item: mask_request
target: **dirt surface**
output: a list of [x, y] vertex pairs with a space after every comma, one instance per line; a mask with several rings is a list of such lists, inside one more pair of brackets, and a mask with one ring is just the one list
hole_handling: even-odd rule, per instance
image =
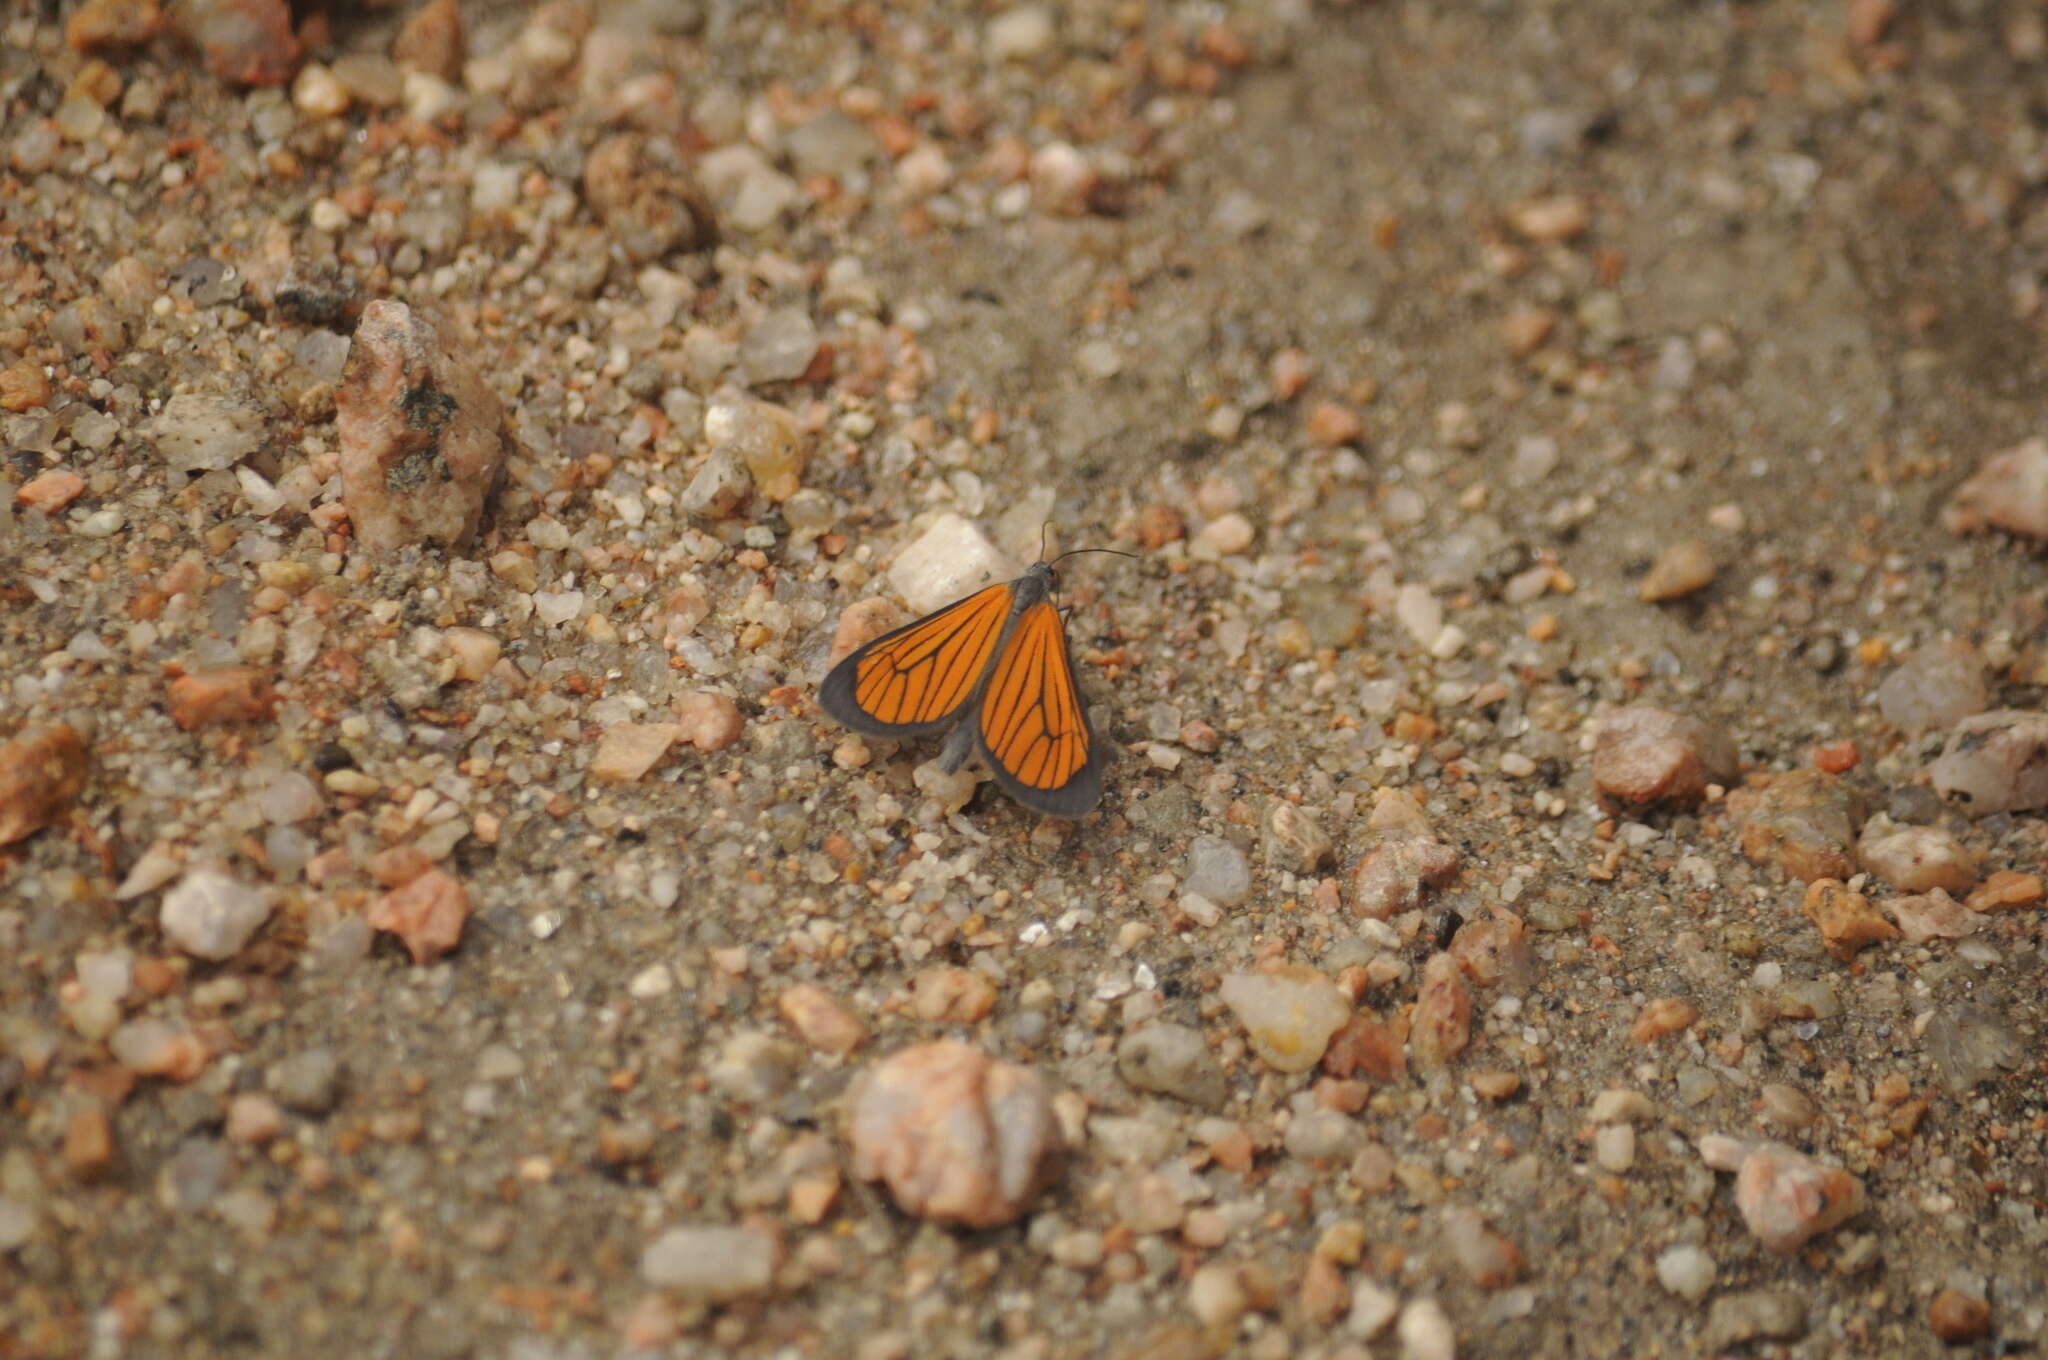
[[[2040, 431], [2048, 15], [2036, 4], [1389, 4], [970, 7], [470, 4], [446, 83], [401, 78], [400, 10], [315, 19], [296, 85], [248, 90], [175, 39], [74, 50], [78, 10], [13, 12], [0, 43], [0, 732], [54, 773], [0, 788], [0, 874], [0, 1356], [1110, 1355], [1462, 1356], [1935, 1355], [2048, 1346], [2048, 960], [2040, 816], [1944, 803], [1925, 773], [1959, 712], [2039, 708], [2048, 613], [2037, 543], [1945, 529], [1940, 507], [1985, 457]], [[814, 702], [845, 605], [906, 589], [888, 567], [950, 511], [1023, 565], [1050, 540], [1133, 551], [1061, 564], [1072, 650], [1110, 763], [1102, 808], [1069, 824], [943, 777], [933, 743], [850, 739]], [[370, 553], [342, 482], [342, 340], [377, 299], [409, 303], [505, 404], [510, 455], [477, 540]], [[905, 1046], [947, 1037], [1034, 1072], [1071, 1147], [1003, 1227], [925, 1223], [849, 1169], [848, 1081]], [[1858, 874], [1875, 814], [1950, 838], [1972, 932], [1911, 942], [1879, 927], [1902, 891], [1876, 878], [1816, 908], [1803, 878]], [[1754, 1232], [1713, 1136], [1782, 1142], [1860, 1186], [1862, 1211], [1776, 1253]], [[1594, 732], [1630, 705], [1699, 718], [1692, 755], [1730, 737], [1741, 767], [1631, 810], [1595, 772]], [[1962, 707], [1925, 723], [1877, 693], [1897, 666], [1960, 639]], [[1201, 1036], [1184, 1082], [1135, 1071], [1130, 1038], [1172, 1024]], [[797, 455], [746, 456], [736, 497], [698, 495], [760, 421], [800, 431]], [[1420, 841], [1455, 867], [1384, 902], [1370, 866]], [[425, 882], [462, 928], [451, 952], [392, 901]], [[667, 723], [652, 769], [611, 770], [606, 733]], [[799, 983], [853, 1020], [852, 1050], [792, 1017]], [[259, 924], [170, 930], [182, 892]], [[229, 76], [303, 58], [244, 30]], [[1248, 1014], [1244, 974], [1306, 989]], [[1867, 916], [1862, 950], [1835, 940], [1832, 910]], [[1278, 1070], [1273, 1035], [1308, 1045], [1307, 1071]]]

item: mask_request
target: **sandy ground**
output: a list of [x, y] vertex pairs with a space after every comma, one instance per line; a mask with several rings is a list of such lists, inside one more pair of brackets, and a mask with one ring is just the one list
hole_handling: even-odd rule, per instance
[[[1839, 958], [1803, 910], [1812, 865], [1744, 833], [1793, 771], [1826, 771], [1791, 841], [1847, 857], [1869, 814], [1946, 832], [1964, 887], [2041, 870], [2037, 815], [1966, 816], [1927, 786], [1946, 733], [1875, 699], [1899, 661], [1961, 639], [1981, 708], [2038, 708], [2046, 592], [2027, 541], [1944, 529], [1939, 507], [1983, 458], [2040, 430], [2047, 16], [2036, 4], [1388, 4], [1315, 6], [472, 5], [446, 82], [406, 81], [390, 59], [403, 11], [335, 16], [313, 72], [281, 90], [239, 88], [167, 38], [89, 59], [63, 42], [69, 11], [12, 11], [0, 43], [0, 739], [72, 727], [76, 775], [0, 860], [0, 1356], [1120, 1355], [1465, 1356], [1889, 1355], [2016, 1354], [2048, 1344], [2048, 944], [2037, 881], [1958, 939], [1879, 938]], [[1101, 810], [1066, 824], [934, 776], [935, 744], [851, 740], [813, 701], [844, 606], [919, 585], [889, 567], [948, 512], [977, 523], [1020, 564], [1052, 540], [1136, 552], [1062, 564], [1073, 653], [1111, 764]], [[505, 406], [513, 452], [476, 540], [371, 552], [340, 481], [342, 340], [378, 298], [430, 315]], [[854, 1174], [844, 1130], [849, 1078], [908, 1045], [950, 1037], [1031, 1071], [1071, 1148], [982, 1230], [923, 1221]], [[1647, 704], [1730, 737], [1742, 772], [1633, 812], [1596, 796], [1592, 735], [1613, 711]], [[1701, 1138], [1776, 1139], [1857, 1180], [1864, 1208], [1782, 1253], [1766, 1249]], [[1468, 959], [1469, 1044], [1433, 1063], [1419, 1045], [1431, 957], [1505, 909], [1504, 969]], [[1413, 809], [1456, 868], [1376, 921], [1356, 872]], [[801, 456], [753, 460], [736, 498], [698, 494], [757, 399], [790, 413]], [[370, 928], [424, 863], [462, 930], [452, 952]], [[202, 958], [165, 904], [212, 872], [251, 925]], [[1200, 1036], [1179, 1097], [1132, 1076], [1130, 1037], [1167, 1024]], [[1335, 996], [1392, 1035], [1393, 1057], [1346, 1061], [1312, 1014]], [[607, 732], [665, 723], [651, 770], [608, 768]], [[240, 667], [262, 693], [194, 713], [189, 686]], [[1245, 1011], [1227, 979], [1278, 970], [1304, 990]], [[594, 146], [640, 138], [622, 188], [589, 177]], [[1641, 598], [1653, 562], [1695, 541], [1671, 599]], [[824, 993], [831, 1024], [792, 1023], [797, 985]], [[1310, 1046], [1305, 1072], [1269, 1063], [1272, 1033]], [[235, 415], [194, 433], [181, 394]]]

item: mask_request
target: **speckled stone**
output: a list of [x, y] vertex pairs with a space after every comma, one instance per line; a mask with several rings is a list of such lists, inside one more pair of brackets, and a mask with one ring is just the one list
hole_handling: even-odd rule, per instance
[[502, 404], [461, 349], [443, 339], [438, 327], [402, 303], [378, 299], [366, 305], [353, 338], [336, 407], [344, 498], [359, 547], [379, 556], [422, 542], [460, 548], [474, 539], [506, 457]]

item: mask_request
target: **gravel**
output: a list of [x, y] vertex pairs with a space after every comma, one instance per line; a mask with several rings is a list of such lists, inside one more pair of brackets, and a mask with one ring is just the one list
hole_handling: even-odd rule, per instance
[[[800, 26], [775, 7], [445, 0], [296, 16], [281, 0], [25, 7], [1, 31], [0, 468], [0, 1334], [33, 1354], [950, 1354], [1311, 1357], [1635, 1354], [1658, 1348], [1936, 1356], [1954, 1341], [2043, 1346], [2043, 937], [2044, 447], [2027, 401], [2044, 313], [2032, 81], [2048, 45], [2039, 16], [1891, 5], [1681, 6], [883, 5]], [[816, 684], [836, 651], [1075, 546], [1058, 569], [1070, 658], [1104, 757], [1102, 807], [1076, 822], [1030, 816], [918, 733], [855, 735], [819, 712]]]

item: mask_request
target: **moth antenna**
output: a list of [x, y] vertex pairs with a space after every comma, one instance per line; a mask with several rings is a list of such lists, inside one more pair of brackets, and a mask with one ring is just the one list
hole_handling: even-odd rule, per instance
[[1119, 556], [1132, 559], [1137, 559], [1139, 554], [1103, 547], [1086, 547], [1068, 551], [1053, 559], [1049, 565], [1055, 565], [1067, 557], [1089, 553], [1101, 553]]

